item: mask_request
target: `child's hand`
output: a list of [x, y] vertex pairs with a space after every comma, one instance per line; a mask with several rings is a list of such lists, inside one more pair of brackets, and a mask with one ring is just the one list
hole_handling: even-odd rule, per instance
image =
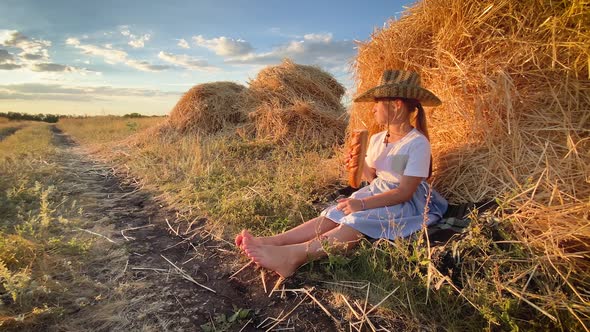
[[337, 209], [343, 211], [344, 215], [348, 215], [354, 212], [361, 211], [363, 210], [363, 205], [361, 201], [362, 200], [348, 198], [345, 198], [337, 200], [338, 203], [336, 207]]
[[352, 159], [352, 154], [349, 150], [349, 152], [346, 156], [344, 160], [344, 164], [347, 170], [350, 170], [351, 166], [350, 163]]

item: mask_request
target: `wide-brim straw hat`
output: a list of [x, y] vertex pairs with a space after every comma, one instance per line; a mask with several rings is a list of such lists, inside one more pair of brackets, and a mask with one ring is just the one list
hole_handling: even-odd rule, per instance
[[424, 88], [420, 84], [420, 77], [416, 72], [401, 70], [385, 70], [381, 76], [380, 85], [372, 88], [364, 92], [354, 99], [354, 102], [368, 102], [373, 101], [377, 98], [399, 98], [416, 99], [424, 106], [437, 106], [442, 103], [440, 99], [430, 91]]

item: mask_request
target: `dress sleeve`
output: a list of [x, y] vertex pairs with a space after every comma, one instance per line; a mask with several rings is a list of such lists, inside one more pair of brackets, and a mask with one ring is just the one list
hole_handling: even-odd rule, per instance
[[376, 150], [376, 144], [377, 138], [380, 134], [378, 133], [371, 136], [367, 150], [367, 154], [366, 155], [365, 160], [368, 166], [372, 168], [375, 168], [375, 161], [377, 153]]
[[426, 138], [414, 141], [410, 149], [408, 159], [403, 175], [408, 176], [422, 177], [424, 178], [428, 177], [429, 173], [431, 153], [431, 149], [430, 144]]

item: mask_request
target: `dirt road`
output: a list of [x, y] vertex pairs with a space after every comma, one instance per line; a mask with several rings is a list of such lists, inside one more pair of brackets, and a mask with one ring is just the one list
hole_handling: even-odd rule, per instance
[[[53, 126], [54, 142], [58, 149], [58, 163], [66, 180], [59, 186], [67, 189], [67, 195], [78, 201], [84, 212], [83, 218], [91, 222], [92, 227], [78, 230], [94, 235], [105, 244], [104, 254], [91, 258], [85, 272], [104, 292], [98, 297], [78, 299], [86, 304], [65, 315], [60, 328], [97, 330], [242, 331], [266, 330], [270, 328], [303, 331], [331, 331], [340, 329], [340, 324], [321, 310], [311, 297], [302, 292], [276, 292], [270, 297], [264, 291], [259, 272], [250, 266], [231, 278], [247, 261], [241, 258], [231, 244], [208, 236], [203, 227], [205, 220], [177, 223], [177, 213], [169, 209], [151, 193], [139, 189], [115, 176], [111, 167], [97, 161], [57, 128]], [[312, 285], [306, 285], [295, 279], [288, 281], [287, 287], [311, 289]], [[327, 295], [315, 288], [312, 296], [321, 299]], [[268, 276], [267, 287], [269, 292], [276, 277]], [[322, 304], [337, 317], [336, 311], [323, 299]]]

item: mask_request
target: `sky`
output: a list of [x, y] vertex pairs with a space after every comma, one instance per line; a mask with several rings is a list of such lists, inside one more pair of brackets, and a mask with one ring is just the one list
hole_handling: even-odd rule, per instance
[[382, 28], [389, 19], [399, 18], [405, 7], [414, 3], [408, 0], [392, 1], [307, 0], [291, 1], [269, 0], [194, 0], [190, 1], [116, 0], [91, 1], [51, 0], [0, 0], [0, 112], [14, 112], [77, 115], [121, 115], [135, 112], [147, 115], [163, 115], [169, 113], [183, 93], [195, 85], [218, 81], [231, 81], [246, 85], [264, 67], [278, 64], [286, 57], [300, 64], [315, 65], [330, 73], [348, 89], [345, 104], [355, 89], [350, 66], [356, 54], [355, 41], [366, 41], [376, 29]]

